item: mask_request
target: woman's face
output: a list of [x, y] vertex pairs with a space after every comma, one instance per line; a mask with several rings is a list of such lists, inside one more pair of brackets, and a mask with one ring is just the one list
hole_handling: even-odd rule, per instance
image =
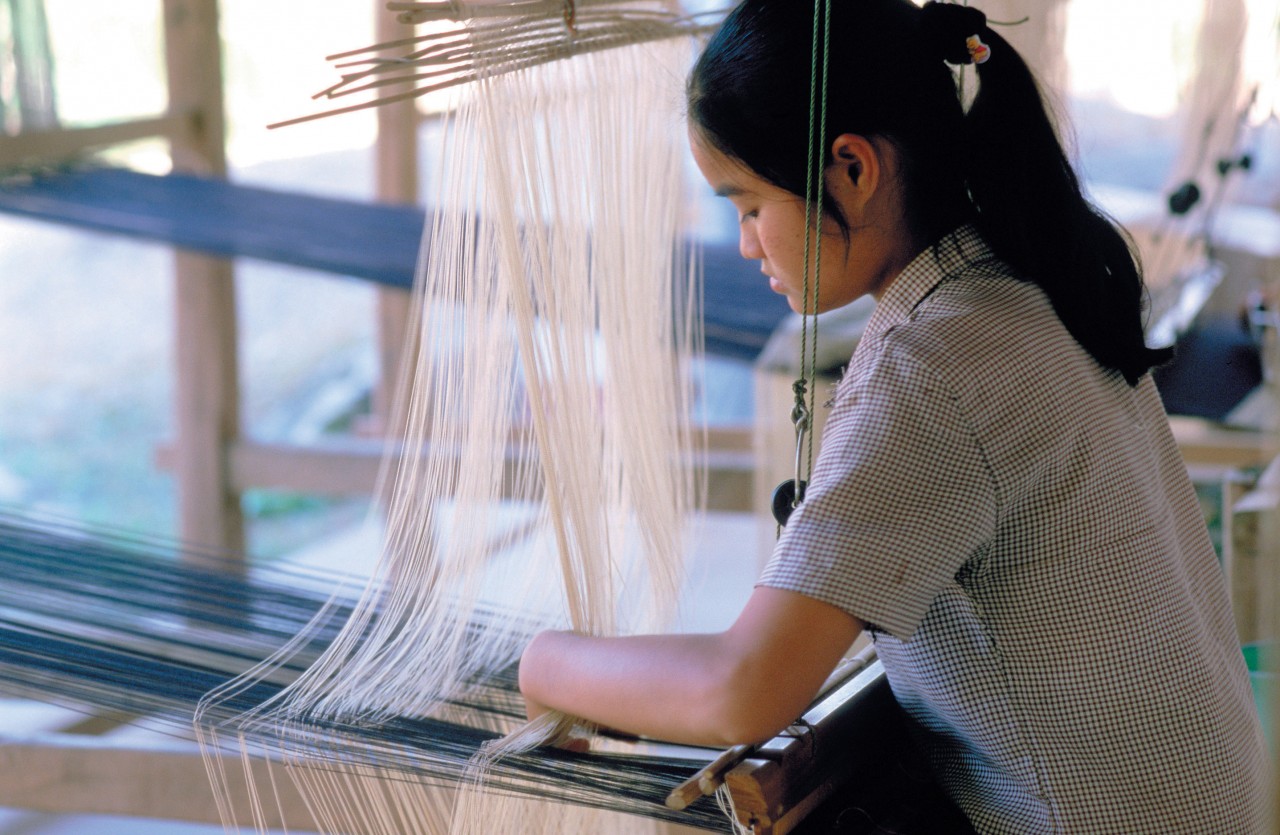
[[[773, 291], [785, 296], [795, 312], [806, 312], [804, 260], [806, 216], [804, 199], [761, 178], [741, 164], [708, 145], [695, 131], [690, 131], [690, 140], [694, 159], [704, 177], [717, 195], [728, 198], [738, 212], [740, 227], [740, 252], [744, 258], [759, 261]], [[868, 293], [879, 296], [889, 278], [879, 269], [875, 255], [879, 248], [872, 244], [865, 252], [859, 245], [858, 229], [852, 229], [847, 239], [838, 223], [828, 215], [822, 219], [820, 279], [816, 309], [811, 300], [807, 307], [807, 312], [823, 312], [843, 306]], [[818, 254], [817, 240], [810, 241], [809, 292], [811, 296]], [[843, 169], [834, 165], [827, 178], [846, 176]], [[831, 192], [839, 205], [842, 189], [838, 185]]]

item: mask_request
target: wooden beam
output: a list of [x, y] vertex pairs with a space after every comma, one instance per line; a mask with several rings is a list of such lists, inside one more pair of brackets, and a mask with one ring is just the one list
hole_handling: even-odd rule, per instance
[[[226, 479], [232, 493], [261, 488], [334, 496], [365, 496], [373, 494], [384, 455], [384, 442], [374, 439], [344, 437], [307, 446], [281, 443], [269, 443], [238, 439], [227, 446], [225, 459]], [[715, 511], [750, 511], [754, 487], [754, 455], [748, 450], [731, 447], [710, 451], [707, 462], [708, 509]], [[156, 452], [156, 467], [171, 470], [180, 460], [177, 448], [163, 447]], [[507, 453], [512, 468], [522, 453], [513, 445]]]
[[1280, 451], [1280, 440], [1274, 433], [1245, 429], [1236, 429], [1198, 418], [1176, 416], [1170, 418], [1169, 423], [1175, 439], [1187, 464], [1191, 466], [1202, 465], [1229, 468], [1259, 468], [1267, 465]]
[[711, 511], [741, 512], [748, 513], [753, 511], [756, 491], [756, 461], [753, 453], [729, 450], [713, 451], [709, 453], [707, 464], [707, 509]]
[[[0, 737], [0, 807], [63, 815], [112, 815], [211, 824], [223, 824], [204, 760], [196, 744], [179, 740], [123, 743], [61, 734], [42, 734], [11, 738]], [[269, 763], [261, 758], [242, 759], [238, 753], [225, 754], [221, 773], [230, 796], [225, 799], [237, 825], [294, 832], [320, 829], [289, 773], [304, 766]], [[694, 835], [702, 830], [668, 822], [650, 821], [654, 832], [664, 835]], [[353, 835], [385, 831], [375, 820], [368, 829], [343, 829]], [[252, 797], [261, 802], [260, 817], [252, 816]], [[252, 774], [252, 786], [245, 781], [245, 767]]]
[[373, 495], [383, 455], [383, 443], [377, 440], [353, 438], [307, 446], [247, 441], [239, 441], [230, 448], [228, 477], [233, 490], [242, 491], [253, 488], [263, 488], [327, 495]]
[[189, 131], [192, 114], [185, 113], [84, 127], [25, 132], [0, 139], [0, 168], [13, 168], [18, 166], [63, 163], [79, 154], [103, 147], [156, 137], [168, 138]]
[[[48, 734], [0, 740], [0, 806], [57, 814], [120, 815], [215, 824], [222, 823], [206, 767], [195, 744], [176, 741], [139, 743], [131, 740], [127, 746], [109, 739]], [[283, 766], [271, 766], [279, 796], [278, 804], [264, 797], [263, 824], [269, 828], [316, 829], [302, 797], [288, 778], [282, 776]], [[249, 790], [244, 781], [241, 760], [235, 759], [227, 770], [232, 809], [249, 810]], [[268, 765], [263, 759], [249, 760], [255, 784], [260, 788], [273, 785]]]
[[[383, 440], [345, 437], [307, 446], [253, 441], [237, 437], [227, 444], [222, 466], [229, 490], [234, 494], [250, 488], [266, 488], [325, 495], [372, 495], [385, 449]], [[1280, 452], [1280, 441], [1268, 433], [1224, 428], [1199, 419], [1176, 417], [1169, 421], [1188, 466], [1222, 468], [1255, 467], [1265, 465]], [[707, 432], [709, 510], [750, 511], [758, 506], [759, 494], [751, 428], [745, 427], [719, 427]], [[174, 469], [181, 458], [176, 448], [158, 449], [156, 463], [162, 469]], [[512, 456], [520, 454], [513, 447]]]

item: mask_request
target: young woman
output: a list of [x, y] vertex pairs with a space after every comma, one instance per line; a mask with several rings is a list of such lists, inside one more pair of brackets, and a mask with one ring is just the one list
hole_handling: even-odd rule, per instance
[[[1265, 831], [1266, 756], [1219, 566], [1149, 371], [1166, 357], [1143, 345], [1143, 283], [1125, 237], [1084, 199], [1027, 66], [978, 11], [963, 6], [902, 0], [832, 0], [827, 117], [822, 129], [824, 219], [816, 310], [829, 310], [871, 293], [877, 308], [837, 389], [808, 493], [784, 529], [771, 562], [735, 624], [722, 634], [598, 638], [562, 632], [540, 633], [523, 654], [520, 681], [531, 715], [554, 708], [612, 728], [679, 741], [723, 745], [767, 739], [797, 717], [861, 629], [871, 630], [892, 687], [943, 787], [979, 832], [1250, 833]], [[774, 290], [803, 311], [812, 7], [796, 0], [744, 0], [710, 42], [688, 84], [690, 133], [695, 158], [706, 180], [741, 213], [741, 254], [757, 261]], [[977, 95], [966, 109], [951, 67], [977, 58]]]

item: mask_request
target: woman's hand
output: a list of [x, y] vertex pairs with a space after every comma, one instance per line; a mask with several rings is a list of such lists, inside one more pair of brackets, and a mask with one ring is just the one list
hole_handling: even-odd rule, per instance
[[[578, 736], [574, 735], [554, 744], [557, 748], [577, 753], [585, 753], [590, 750], [591, 742], [587, 736]], [[550, 708], [530, 698], [526, 694], [525, 699], [526, 717], [527, 721], [532, 722], [552, 712]], [[609, 733], [606, 729], [600, 728], [596, 732]]]

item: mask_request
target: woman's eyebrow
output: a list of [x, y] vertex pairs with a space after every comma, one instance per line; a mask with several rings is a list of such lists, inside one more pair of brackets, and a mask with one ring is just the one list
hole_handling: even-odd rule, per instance
[[744, 189], [734, 185], [725, 185], [714, 188], [714, 194], [719, 197], [731, 197], [741, 195], [745, 193]]

